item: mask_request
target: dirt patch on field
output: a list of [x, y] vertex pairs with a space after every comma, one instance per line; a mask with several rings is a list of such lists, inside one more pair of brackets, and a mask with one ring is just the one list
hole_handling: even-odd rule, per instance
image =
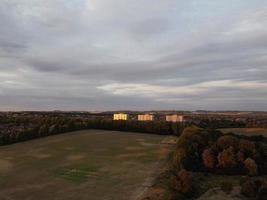
[[160, 161], [161, 159], [165, 159], [169, 153], [170, 152], [169, 148], [165, 147], [164, 147], [160, 149], [158, 153]]
[[46, 153], [43, 152], [45, 152], [44, 148], [35, 148], [37, 149], [32, 149], [29, 151], [27, 151], [25, 155], [31, 157], [39, 159], [43, 159], [51, 157], [51, 155]]
[[77, 161], [82, 159], [86, 156], [77, 154], [75, 155], [71, 155], [67, 156], [67, 160], [70, 161]]
[[73, 150], [75, 148], [71, 147], [66, 147], [63, 149], [68, 150]]
[[173, 145], [177, 144], [178, 138], [178, 137], [173, 136], [170, 136], [166, 137], [166, 138], [162, 140], [161, 144], [164, 144]]
[[13, 166], [11, 162], [9, 161], [0, 159], [0, 173], [4, 173], [3, 174], [9, 171], [10, 169], [11, 171], [12, 166]]
[[152, 188], [147, 191], [145, 195], [137, 199], [138, 200], [163, 200], [165, 196], [165, 192], [166, 192], [164, 188], [158, 187], [154, 187], [156, 188]]
[[49, 154], [44, 154], [40, 153], [38, 154], [31, 155], [35, 158], [42, 159], [43, 159], [51, 157], [51, 155]]
[[145, 147], [155, 146], [159, 144], [150, 143], [146, 142], [140, 142], [141, 145]]
[[121, 159], [129, 158], [130, 157], [135, 157], [144, 156], [147, 154], [145, 153], [137, 153], [133, 154], [121, 154], [117, 156], [116, 157], [116, 158]]
[[107, 151], [107, 148], [97, 148], [93, 150], [97, 152], [102, 152]]
[[139, 138], [135, 140], [138, 142], [144, 142], [145, 140], [146, 139]]
[[125, 148], [127, 150], [141, 150], [145, 148], [142, 147], [134, 146], [130, 146]]

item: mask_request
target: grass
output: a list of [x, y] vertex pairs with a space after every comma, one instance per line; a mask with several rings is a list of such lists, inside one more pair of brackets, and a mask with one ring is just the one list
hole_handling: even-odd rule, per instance
[[142, 185], [149, 177], [154, 176], [153, 171], [158, 162], [163, 162], [166, 157], [162, 157], [159, 152], [163, 149], [170, 151], [172, 145], [161, 144], [161, 141], [167, 137], [163, 136], [148, 134], [118, 132], [112, 131], [88, 130], [53, 136], [0, 147], [0, 199], [11, 199], [15, 200], [26, 199], [35, 199], [44, 200], [49, 199], [70, 200], [74, 199], [85, 200], [89, 199], [91, 200], [112, 199], [121, 200], [134, 198]]
[[267, 137], [267, 128], [226, 128], [224, 129], [220, 129], [223, 133], [227, 133], [231, 132], [235, 134], [249, 136], [254, 136], [261, 135]]
[[54, 174], [56, 177], [63, 178], [63, 179], [71, 181], [75, 183], [81, 183], [85, 182], [90, 178], [97, 178], [98, 176], [97, 169], [99, 169], [95, 166], [79, 166], [77, 167], [65, 167], [57, 169]]

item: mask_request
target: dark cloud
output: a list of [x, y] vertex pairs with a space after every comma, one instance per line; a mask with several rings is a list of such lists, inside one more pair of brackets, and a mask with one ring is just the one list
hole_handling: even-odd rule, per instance
[[167, 31], [171, 29], [168, 19], [166, 19], [158, 18], [160, 19], [154, 18], [151, 19], [146, 19], [136, 23], [136, 24], [132, 26], [130, 30], [132, 33], [134, 38], [138, 40], [145, 40], [153, 38], [155, 36], [163, 34]]
[[17, 109], [76, 109], [80, 110], [117, 109], [226, 109], [267, 110], [266, 100], [267, 96], [267, 56], [267, 21], [266, 15], [267, 5], [261, 1], [235, 0], [211, 3], [207, 0], [199, 2], [192, 1], [158, 0], [150, 0], [141, 2], [130, 0], [82, 0], [74, 3], [64, 0], [31, 0], [27, 1], [11, 0], [4, 0], [0, 6], [0, 78], [0, 108]]

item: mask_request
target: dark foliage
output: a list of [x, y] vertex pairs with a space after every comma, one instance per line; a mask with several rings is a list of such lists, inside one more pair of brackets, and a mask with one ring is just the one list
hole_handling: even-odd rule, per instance
[[251, 198], [256, 198], [259, 200], [265, 200], [267, 196], [267, 185], [266, 181], [262, 178], [247, 178], [240, 183], [241, 189], [241, 193], [245, 196]]
[[243, 174], [252, 176], [266, 174], [267, 162], [267, 143], [263, 142], [256, 142], [247, 138], [231, 135], [225, 135], [215, 130], [198, 128], [198, 127], [193, 126], [185, 128], [179, 139], [174, 153], [173, 162], [175, 169], [181, 169], [183, 168], [192, 171], [206, 171], [214, 173], [234, 175]]
[[50, 116], [34, 115], [32, 116], [25, 116], [0, 118], [0, 145], [4, 145], [36, 138], [79, 130], [88, 129], [98, 129], [135, 132], [139, 132], [155, 134], [168, 135], [179, 135], [182, 131], [184, 125], [180, 123], [174, 123], [162, 121], [136, 121], [132, 120], [126, 121], [116, 121], [100, 118], [91, 118], [89, 119], [80, 117], [62, 116]]
[[192, 192], [193, 186], [193, 174], [190, 172], [183, 169], [179, 171], [172, 177], [171, 178], [171, 188], [178, 192], [184, 194], [188, 194], [186, 195], [190, 196], [190, 192]]

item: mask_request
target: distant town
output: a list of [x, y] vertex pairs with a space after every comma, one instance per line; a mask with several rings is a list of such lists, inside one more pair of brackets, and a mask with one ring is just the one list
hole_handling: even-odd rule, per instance
[[[160, 120], [160, 118], [155, 116], [154, 114], [150, 114], [146, 113], [147, 114], [138, 114], [137, 116], [137, 120], [140, 121], [149, 121]], [[166, 121], [169, 122], [184, 122], [185, 120], [184, 116], [182, 115], [173, 114], [171, 115], [166, 115]], [[133, 116], [130, 118], [129, 114], [123, 113], [115, 113], [113, 116], [113, 120], [136, 120], [136, 116]]]

